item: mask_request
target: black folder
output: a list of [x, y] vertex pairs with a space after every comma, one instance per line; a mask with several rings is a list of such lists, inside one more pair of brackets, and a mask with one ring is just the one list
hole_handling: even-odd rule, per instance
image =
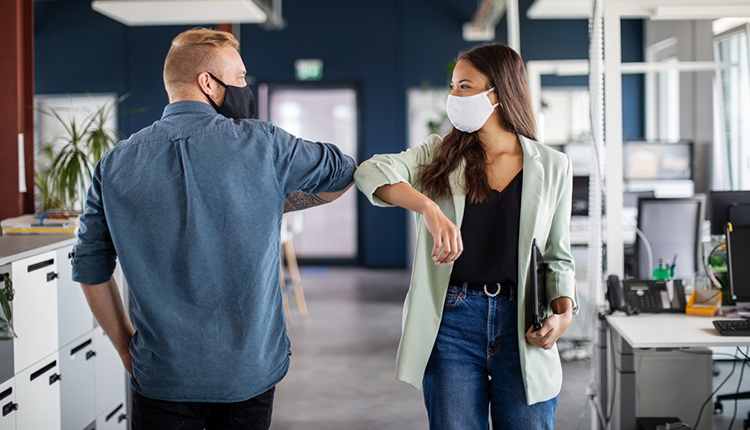
[[542, 326], [543, 322], [546, 317], [547, 300], [546, 287], [546, 282], [547, 264], [544, 262], [542, 254], [536, 244], [536, 239], [533, 239], [531, 253], [531, 280], [533, 308], [532, 306], [533, 317], [532, 317], [534, 329], [539, 330]]

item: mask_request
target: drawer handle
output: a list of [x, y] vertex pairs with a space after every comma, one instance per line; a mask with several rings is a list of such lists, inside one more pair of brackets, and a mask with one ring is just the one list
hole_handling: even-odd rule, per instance
[[91, 344], [92, 343], [92, 339], [88, 339], [79, 345], [70, 350], [70, 355], [75, 355], [75, 354]]
[[39, 377], [48, 371], [52, 369], [57, 365], [57, 361], [53, 359], [53, 361], [42, 368], [36, 371], [30, 375], [30, 381], [32, 381]]
[[[121, 404], [109, 413], [105, 418], [105, 422], [107, 422], [111, 419], [116, 415], [118, 411], [122, 410], [124, 406], [125, 405], [121, 403]], [[122, 413], [124, 414], [119, 415], [118, 418], [118, 422], [122, 421], [121, 417], [126, 414]]]
[[50, 272], [48, 273], [47, 274], [47, 282], [50, 282], [55, 279], [59, 277], [60, 276], [56, 273], [54, 272]]
[[58, 381], [60, 381], [62, 378], [63, 377], [59, 374], [55, 373], [49, 376], [49, 385], [51, 385]]
[[54, 259], [49, 259], [51, 260], [48, 260], [33, 264], [28, 266], [27, 271], [27, 272], [31, 272], [54, 264]]
[[4, 417], [13, 412], [17, 410], [18, 410], [18, 404], [13, 402], [11, 402], [3, 406], [2, 411], [2, 416]]
[[88, 360], [96, 356], [96, 352], [94, 351], [88, 351], [86, 354], [86, 360]]

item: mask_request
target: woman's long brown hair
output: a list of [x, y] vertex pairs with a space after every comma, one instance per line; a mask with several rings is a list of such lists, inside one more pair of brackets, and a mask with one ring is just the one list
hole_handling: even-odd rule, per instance
[[[506, 130], [535, 140], [535, 123], [530, 101], [525, 67], [522, 59], [515, 51], [503, 44], [494, 43], [479, 46], [460, 54], [455, 61], [467, 61], [489, 80], [489, 88], [494, 87], [498, 97], [501, 126]], [[486, 171], [487, 159], [486, 154], [476, 133], [467, 133], [454, 129], [444, 138], [437, 155], [432, 162], [426, 165], [419, 176], [419, 182], [428, 195], [433, 198], [446, 197], [450, 195], [449, 174], [456, 169], [462, 158], [466, 161], [464, 184], [468, 202], [473, 204], [480, 203], [490, 198], [492, 194]]]

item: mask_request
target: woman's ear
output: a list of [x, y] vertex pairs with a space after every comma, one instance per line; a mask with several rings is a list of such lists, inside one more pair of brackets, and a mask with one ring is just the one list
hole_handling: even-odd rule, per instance
[[492, 105], [499, 103], [499, 99], [498, 95], [497, 88], [495, 88], [487, 94], [488, 97]]

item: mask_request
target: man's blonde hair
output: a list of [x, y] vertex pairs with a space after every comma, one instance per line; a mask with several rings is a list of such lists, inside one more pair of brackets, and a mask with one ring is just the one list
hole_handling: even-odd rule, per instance
[[184, 87], [189, 87], [197, 84], [197, 78], [200, 73], [205, 72], [219, 73], [224, 64], [222, 58], [216, 49], [230, 46], [238, 50], [239, 42], [231, 33], [203, 28], [195, 28], [181, 33], [174, 38], [164, 64], [163, 77], [166, 89], [170, 97]]

